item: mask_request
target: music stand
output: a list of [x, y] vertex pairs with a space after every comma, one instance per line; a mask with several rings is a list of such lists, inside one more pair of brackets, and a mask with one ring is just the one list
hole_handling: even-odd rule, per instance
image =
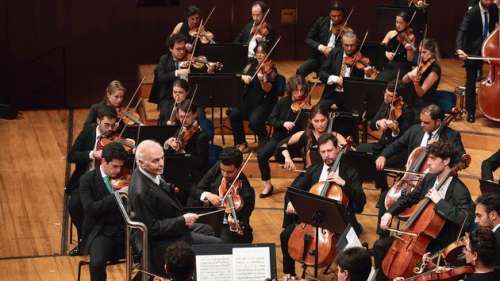
[[164, 168], [163, 177], [165, 181], [169, 182], [182, 189], [186, 189], [188, 187], [192, 184], [193, 178], [191, 174], [191, 166], [190, 168], [191, 155], [187, 153], [165, 153], [164, 162]]
[[[319, 237], [319, 228], [326, 229], [338, 235], [342, 234], [346, 227], [346, 214], [345, 207], [334, 200], [323, 197], [304, 191], [291, 187], [288, 190], [287, 195], [295, 210], [301, 222], [312, 225], [316, 228], [316, 237]], [[318, 261], [318, 251], [316, 250], [315, 254], [314, 277], [317, 278], [317, 273], [318, 269], [317, 265]], [[307, 265], [303, 262], [303, 269], [302, 278], [304, 278]], [[319, 246], [319, 241], [320, 240], [316, 239], [316, 248], [317, 250]]]
[[168, 138], [173, 137], [179, 128], [179, 125], [167, 126], [158, 126], [128, 126], [125, 130], [123, 134], [123, 138], [129, 138], [135, 140], [137, 145], [144, 140], [151, 139], [156, 141], [163, 146], [164, 143]]
[[217, 73], [241, 73], [245, 66], [247, 62], [247, 46], [245, 45], [230, 43], [218, 43], [214, 44], [198, 45], [196, 52], [196, 56], [202, 55], [207, 57], [207, 60], [213, 62], [219, 62], [223, 63], [223, 69]]
[[387, 63], [387, 59], [385, 56], [385, 48], [380, 42], [376, 41], [366, 41], [361, 50], [362, 54], [370, 59], [370, 64], [379, 70], [382, 70], [384, 65]]
[[480, 189], [482, 194], [491, 193], [495, 193], [500, 195], [500, 184], [490, 180], [487, 180], [479, 179], [480, 185]]
[[[219, 238], [221, 233], [223, 224], [224, 216], [225, 213], [222, 211], [200, 217], [196, 222], [205, 224], [210, 225], [213, 229], [216, 236]], [[214, 207], [186, 207], [182, 209], [184, 213], [195, 213], [200, 215], [218, 210], [218, 208]]]
[[367, 181], [371, 181], [375, 179], [376, 173], [375, 160], [376, 158], [373, 153], [357, 151], [349, 151], [344, 155], [345, 159], [357, 167], [360, 177], [363, 182]]

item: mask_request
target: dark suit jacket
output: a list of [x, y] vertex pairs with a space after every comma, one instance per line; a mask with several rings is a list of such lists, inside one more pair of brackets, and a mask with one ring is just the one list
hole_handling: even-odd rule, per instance
[[[400, 132], [398, 136], [394, 137], [392, 135], [392, 130], [388, 129], [384, 131], [381, 137], [377, 142], [384, 147], [391, 143], [396, 139], [404, 134], [409, 127], [413, 124], [414, 117], [414, 113], [412, 109], [407, 106], [403, 106], [403, 111], [401, 115], [397, 120], [399, 125]], [[371, 130], [378, 130], [376, 126], [376, 121], [383, 119], [387, 119], [390, 109], [390, 104], [383, 103], [380, 107], [376, 114], [372, 119], [370, 123]]]
[[[311, 48], [313, 58], [314, 57], [323, 57], [324, 55], [318, 50], [318, 46], [321, 44], [326, 46], [328, 43], [331, 36], [330, 27], [330, 21], [331, 21], [329, 17], [319, 17], [314, 23], [309, 30], [307, 34], [305, 39], [305, 43]], [[341, 45], [339, 38], [336, 38], [335, 45], [334, 47], [340, 47]]]
[[[253, 188], [250, 184], [246, 176], [242, 173], [239, 178], [241, 180], [242, 184], [240, 191], [240, 196], [244, 202], [243, 206], [241, 210], [237, 212], [238, 219], [239, 219], [242, 226], [246, 229], [251, 230], [250, 225], [250, 217], [254, 209], [255, 203], [255, 192]], [[215, 194], [219, 194], [219, 187], [222, 180], [222, 175], [220, 171], [220, 164], [218, 161], [205, 175], [197, 185], [193, 192], [193, 195], [198, 202], [203, 192], [209, 192]]]
[[175, 240], [182, 237], [188, 230], [183, 215], [181, 203], [177, 199], [173, 187], [162, 179], [160, 185], [156, 185], [152, 180], [147, 177], [137, 168], [133, 173], [129, 186], [129, 200], [131, 208], [135, 215], [134, 219], [144, 223], [147, 227], [149, 232], [150, 244], [154, 245], [156, 241]]
[[93, 160], [89, 158], [89, 154], [94, 148], [95, 143], [96, 139], [96, 124], [90, 124], [92, 125], [85, 126], [76, 139], [74, 143], [70, 149], [67, 159], [68, 162], [76, 164], [76, 167], [68, 183], [67, 189], [78, 188], [79, 184], [79, 180], [82, 175], [87, 171], [90, 164]]
[[[459, 27], [456, 40], [456, 48], [464, 51], [468, 54], [473, 55], [480, 55], [483, 41], [482, 34], [483, 30], [482, 17], [478, 1], [476, 3], [471, 9], [467, 10]], [[489, 9], [489, 31], [491, 32], [495, 29], [495, 25], [498, 21], [498, 9], [496, 5], [492, 5]]]
[[496, 251], [497, 255], [496, 256], [496, 261], [495, 266], [498, 268], [500, 268], [500, 254], [497, 254], [500, 253], [500, 228], [498, 228], [494, 233], [496, 244]]
[[80, 179], [80, 185], [79, 190], [85, 215], [83, 226], [84, 252], [88, 252], [88, 249], [94, 238], [98, 235], [103, 235], [117, 241], [124, 240], [124, 221], [113, 194], [109, 192], [105, 184], [99, 166], [97, 168], [84, 174]]
[[170, 53], [161, 56], [158, 64], [155, 69], [154, 73], [155, 75], [151, 92], [149, 99], [149, 101], [158, 104], [161, 100], [166, 99], [173, 99], [172, 94], [171, 96], [173, 82], [177, 77], [175, 76], [176, 66], [172, 56]]
[[[324, 93], [332, 93], [336, 86], [336, 84], [330, 85], [327, 84], [328, 78], [331, 75], [335, 75], [339, 76], [340, 74], [342, 64], [343, 60], [344, 50], [340, 47], [341, 48], [336, 48], [332, 50], [327, 58], [321, 66], [319, 74], [319, 78], [325, 85]], [[350, 77], [364, 77], [364, 72], [357, 69], [353, 67], [350, 74]]]
[[293, 122], [297, 116], [298, 112], [295, 114], [291, 108], [292, 100], [288, 95], [278, 100], [274, 107], [269, 116], [269, 124], [273, 126], [273, 138], [279, 141], [303, 129], [302, 124], [305, 122], [301, 122], [306, 114], [302, 112], [297, 121], [295, 127], [291, 131], [287, 131], [283, 126], [284, 122], [289, 121]]
[[[253, 36], [250, 33], [253, 25], [253, 21], [247, 23], [238, 35], [233, 42], [239, 44], [248, 45]], [[268, 27], [269, 33], [265, 38], [265, 42], [270, 45], [274, 44], [275, 40], [275, 37], [274, 32], [272, 27], [268, 22]]]
[[[415, 148], [419, 147], [425, 132], [423, 130], [419, 124], [416, 124], [411, 127], [400, 137], [389, 145], [382, 151], [381, 155], [387, 158], [405, 152], [404, 150], [405, 148], [408, 157]], [[439, 140], [442, 141], [451, 143], [457, 152], [456, 156], [454, 160], [458, 160], [465, 152], [460, 133], [448, 127], [446, 127], [441, 131]]]
[[[430, 244], [428, 249], [441, 249], [452, 242], [456, 240], [459, 231], [461, 226], [465, 220], [464, 230], [468, 230], [474, 221], [474, 205], [467, 187], [458, 178], [454, 177], [449, 186], [444, 199], [439, 201], [434, 208], [437, 214], [443, 218], [446, 222], [443, 228], [435, 240]], [[399, 200], [386, 211], [394, 216], [397, 215], [407, 208], [412, 206], [424, 198], [429, 189], [434, 185], [437, 175], [427, 174], [420, 185], [411, 193], [406, 196], [401, 196]], [[430, 204], [434, 204], [431, 200]]]
[[[199, 181], [208, 169], [208, 150], [210, 138], [204, 131], [199, 131], [191, 137], [187, 143], [185, 148], [185, 152], [191, 154], [191, 160], [190, 164], [191, 168], [191, 173], [194, 177], [193, 181]], [[176, 152], [172, 149], [169, 149], [168, 152]]]
[[493, 172], [500, 167], [500, 149], [492, 155], [487, 159], [484, 160], [481, 165], [481, 178], [485, 180], [493, 180]]

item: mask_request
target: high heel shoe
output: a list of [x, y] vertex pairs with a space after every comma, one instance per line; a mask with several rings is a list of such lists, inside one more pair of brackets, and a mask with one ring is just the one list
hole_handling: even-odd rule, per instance
[[263, 192], [259, 194], [260, 199], [261, 198], [265, 198], [271, 196], [273, 192], [274, 188], [271, 184], [271, 187], [268, 192], [263, 193], [265, 192]]

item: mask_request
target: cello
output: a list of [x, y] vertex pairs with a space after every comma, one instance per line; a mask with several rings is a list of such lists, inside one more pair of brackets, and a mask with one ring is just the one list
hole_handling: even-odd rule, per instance
[[[318, 255], [317, 266], [319, 268], [327, 266], [331, 264], [335, 257], [336, 243], [336, 239], [335, 234], [326, 229], [319, 228], [319, 237], [316, 237], [316, 228], [309, 224], [301, 223], [295, 227], [290, 237], [288, 244], [288, 249], [290, 257], [294, 260], [302, 263], [304, 268], [308, 266], [315, 266], [315, 258], [316, 250]], [[309, 192], [320, 196], [329, 198], [337, 201], [346, 207], [349, 201], [339, 185], [328, 181], [320, 181], [311, 187]], [[339, 152], [335, 161], [329, 171], [334, 172], [339, 168], [341, 158], [349, 149], [352, 142], [352, 138], [347, 138], [347, 144], [343, 146]], [[318, 242], [318, 248], [315, 247]]]

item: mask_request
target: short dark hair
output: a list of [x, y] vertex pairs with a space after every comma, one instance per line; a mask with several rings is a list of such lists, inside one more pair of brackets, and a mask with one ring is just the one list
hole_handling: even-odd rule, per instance
[[236, 167], [240, 167], [243, 161], [243, 156], [242, 152], [238, 149], [233, 147], [225, 147], [227, 148], [223, 148], [219, 156], [219, 159], [221, 163], [228, 166], [233, 165]]
[[167, 271], [167, 275], [174, 280], [182, 281], [187, 280], [192, 276], [195, 269], [195, 254], [190, 245], [183, 241], [179, 241], [172, 244], [167, 248], [164, 256], [164, 260], [166, 267]]
[[115, 159], [118, 160], [125, 161], [127, 157], [127, 153], [124, 148], [123, 145], [117, 142], [114, 142], [105, 146], [104, 147], [102, 153], [102, 158], [104, 158], [108, 163]]
[[173, 83], [173, 87], [176, 86], [181, 88], [188, 92], [189, 92], [190, 89], [189, 84], [185, 79], [177, 78], [176, 78]]
[[117, 119], [117, 114], [116, 109], [113, 108], [109, 106], [102, 104], [97, 107], [97, 117], [100, 121], [101, 120], [105, 117], [107, 117], [111, 119]]
[[351, 247], [342, 252], [337, 256], [336, 261], [338, 265], [343, 271], [347, 270], [349, 273], [349, 281], [366, 281], [370, 273], [372, 265], [370, 254], [368, 250], [362, 247]]
[[331, 141], [335, 147], [338, 147], [338, 142], [336, 136], [330, 133], [324, 133], [318, 138], [317, 142], [318, 148], [322, 145], [328, 143], [326, 142]]
[[494, 266], [496, 259], [496, 254], [495, 252], [496, 242], [494, 234], [489, 228], [485, 227], [479, 227], [479, 228], [471, 232], [469, 238], [471, 250], [477, 253], [478, 257], [484, 265], [489, 266]]
[[256, 6], [256, 5], [260, 6], [261, 9], [264, 14], [268, 9], [268, 4], [263, 1], [254, 1], [251, 6], [252, 7]]
[[398, 12], [396, 16], [400, 16], [399, 17], [403, 18], [403, 20], [407, 23], [409, 23], [411, 21], [411, 17], [412, 17], [408, 11], [407, 11], [402, 10]]
[[[394, 80], [389, 81], [386, 86], [386, 90], [387, 90], [391, 92], [395, 92], [395, 89], [397, 92], [401, 91], [401, 81], [400, 81], [396, 83], [396, 82], [395, 78]], [[396, 90], [396, 85], [397, 83], [397, 88]]]
[[456, 151], [451, 143], [439, 141], [435, 142], [428, 145], [427, 150], [428, 154], [431, 154], [442, 159], [444, 159], [449, 158], [450, 160], [449, 166], [452, 166], [454, 161], [454, 156]]
[[334, 0], [336, 1], [331, 1], [328, 5], [328, 11], [331, 12], [332, 10], [341, 11], [343, 13], [345, 13], [345, 8], [343, 4], [339, 1]]
[[271, 48], [269, 44], [263, 41], [257, 43], [254, 49], [255, 54], [256, 53], [258, 48], [261, 47], [267, 55], [268, 53], [269, 55], [270, 48]]
[[422, 114], [426, 113], [430, 115], [430, 117], [434, 120], [443, 120], [444, 118], [444, 113], [438, 105], [434, 104], [430, 104], [422, 109], [421, 112]]
[[197, 108], [198, 108], [196, 104], [192, 103], [190, 98], [187, 99], [183, 101], [179, 104], [178, 109], [183, 111], [183, 112], [187, 113], [188, 111], [194, 114], [195, 113], [197, 112]]
[[185, 16], [186, 18], [193, 15], [200, 14], [201, 11], [200, 8], [195, 5], [190, 5], [186, 8], [185, 12]]
[[484, 205], [487, 213], [491, 212], [492, 211], [496, 211], [500, 216], [500, 196], [496, 193], [487, 193], [479, 196], [476, 200], [476, 204], [480, 204]]
[[285, 91], [287, 94], [291, 96], [293, 91], [297, 89], [299, 84], [300, 85], [301, 85], [303, 90], [304, 90], [306, 97], [309, 93], [309, 84], [304, 77], [298, 74], [296, 74], [288, 79], [286, 83]]
[[188, 42], [187, 41], [187, 39], [185, 35], [180, 33], [177, 33], [172, 35], [167, 39], [166, 44], [168, 48], [168, 49], [172, 49], [176, 43]]

